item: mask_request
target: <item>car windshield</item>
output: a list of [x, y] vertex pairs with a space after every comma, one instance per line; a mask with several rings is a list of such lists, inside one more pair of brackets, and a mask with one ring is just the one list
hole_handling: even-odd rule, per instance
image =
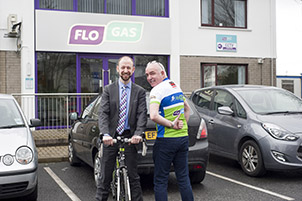
[[24, 122], [19, 110], [17, 106], [13, 100], [11, 99], [0, 99], [0, 128], [6, 128], [19, 127], [24, 126]]
[[259, 89], [239, 90], [237, 91], [239, 94], [245, 101], [254, 112], [261, 114], [265, 114], [286, 113], [301, 113], [302, 111], [302, 100], [297, 97], [291, 93], [284, 90], [278, 89], [274, 89], [271, 88], [267, 89]]

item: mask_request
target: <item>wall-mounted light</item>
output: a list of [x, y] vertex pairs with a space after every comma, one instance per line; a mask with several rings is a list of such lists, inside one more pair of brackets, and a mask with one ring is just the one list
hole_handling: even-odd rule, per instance
[[19, 38], [20, 36], [20, 31], [22, 22], [17, 23], [12, 26], [12, 27], [10, 32], [4, 35], [5, 38]]
[[16, 24], [17, 20], [17, 15], [15, 14], [9, 14], [8, 18], [7, 19], [7, 27], [8, 33], [3, 36], [6, 38], [19, 38], [20, 36], [21, 24], [22, 24], [21, 22], [17, 23]]

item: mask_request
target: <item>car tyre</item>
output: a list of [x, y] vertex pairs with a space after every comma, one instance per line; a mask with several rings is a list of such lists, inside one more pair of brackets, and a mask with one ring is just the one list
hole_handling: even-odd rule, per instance
[[97, 152], [94, 157], [94, 176], [96, 188], [98, 186], [99, 180], [101, 173], [101, 158], [99, 156], [98, 152]]
[[76, 166], [80, 164], [80, 161], [76, 155], [74, 149], [73, 144], [70, 138], [69, 137], [68, 150], [68, 156], [69, 162], [71, 166]]
[[244, 142], [240, 149], [239, 156], [239, 162], [243, 170], [247, 175], [255, 177], [259, 177], [264, 175], [266, 171], [264, 165], [261, 151], [259, 147], [256, 142], [252, 140], [247, 140], [249, 141]]
[[192, 185], [193, 184], [198, 184], [204, 180], [206, 172], [204, 171], [206, 170], [202, 170], [200, 171], [191, 171], [189, 174], [190, 180]]

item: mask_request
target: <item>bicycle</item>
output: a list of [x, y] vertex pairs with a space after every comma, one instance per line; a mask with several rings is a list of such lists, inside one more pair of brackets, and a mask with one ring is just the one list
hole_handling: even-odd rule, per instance
[[[125, 163], [125, 149], [124, 145], [128, 143], [130, 143], [131, 139], [127, 138], [123, 138], [122, 136], [118, 136], [115, 140], [114, 138], [112, 142], [118, 144], [118, 153], [116, 159], [116, 164], [113, 172], [111, 184], [110, 184], [112, 195], [114, 200], [121, 201], [131, 201], [131, 192], [129, 179], [127, 167]], [[145, 135], [144, 133], [140, 136], [143, 138], [142, 145], [143, 143], [142, 156], [146, 156], [147, 149]], [[101, 144], [99, 152], [99, 157], [102, 157], [103, 148], [102, 137], [100, 134]]]

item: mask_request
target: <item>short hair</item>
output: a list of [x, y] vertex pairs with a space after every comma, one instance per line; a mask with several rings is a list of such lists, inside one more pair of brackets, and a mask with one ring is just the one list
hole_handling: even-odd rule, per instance
[[121, 60], [125, 58], [129, 58], [131, 61], [133, 66], [134, 66], [134, 62], [132, 58], [128, 56], [123, 56], [120, 58], [119, 59], [117, 63], [118, 67], [119, 65]]
[[161, 71], [165, 71], [164, 72], [166, 76], [166, 71], [164, 65], [159, 62], [155, 60], [152, 61], [147, 64], [147, 67], [152, 64], [158, 64], [160, 68]]

